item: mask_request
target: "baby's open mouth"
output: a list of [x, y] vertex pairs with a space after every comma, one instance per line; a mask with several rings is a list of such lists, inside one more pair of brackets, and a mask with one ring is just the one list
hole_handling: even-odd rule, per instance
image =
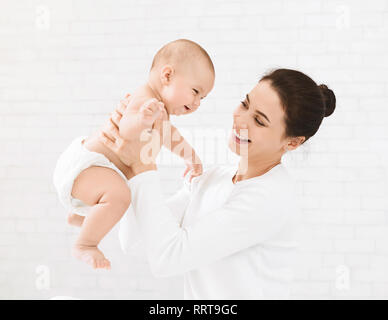
[[187, 111], [191, 110], [192, 109], [187, 106], [185, 104], [184, 106]]

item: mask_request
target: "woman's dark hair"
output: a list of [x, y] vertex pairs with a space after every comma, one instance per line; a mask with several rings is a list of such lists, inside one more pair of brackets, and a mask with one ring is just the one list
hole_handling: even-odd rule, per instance
[[270, 81], [272, 87], [278, 94], [285, 112], [285, 137], [291, 137], [304, 136], [306, 141], [317, 132], [324, 117], [328, 117], [334, 112], [336, 104], [336, 98], [334, 92], [324, 84], [318, 85], [309, 77], [303, 73], [299, 71], [287, 69], [277, 69], [262, 77], [260, 81], [266, 80]]

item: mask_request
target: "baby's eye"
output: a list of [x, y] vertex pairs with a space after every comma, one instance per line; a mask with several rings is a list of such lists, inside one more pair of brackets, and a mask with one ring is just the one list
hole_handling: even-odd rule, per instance
[[241, 105], [242, 104], [244, 108], [248, 108], [247, 103], [245, 101], [241, 101]]
[[192, 89], [195, 94], [198, 94], [199, 92], [199, 91], [193, 88], [194, 89]]

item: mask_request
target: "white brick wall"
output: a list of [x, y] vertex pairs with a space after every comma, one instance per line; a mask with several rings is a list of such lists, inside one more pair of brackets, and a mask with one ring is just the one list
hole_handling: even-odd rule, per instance
[[[293, 298], [388, 298], [388, 210], [387, 189], [388, 131], [386, 124], [388, 113], [388, 0], [354, 1], [318, 0], [314, 1], [202, 0], [193, 1], [119, 0], [17, 1], [3, 0], [0, 15], [0, 298], [13, 299], [22, 298], [44, 299], [59, 295], [66, 295], [81, 298], [133, 299], [182, 298], [182, 278], [156, 279], [152, 277], [141, 248], [126, 256], [120, 252], [116, 227], [101, 244], [111, 259], [113, 267], [111, 272], [94, 271], [70, 257], [69, 249], [78, 232], [65, 224], [65, 213], [58, 202], [50, 180], [56, 158], [73, 137], [91, 132], [98, 127], [124, 94], [145, 80], [153, 55], [162, 44], [177, 38], [189, 38], [202, 44], [214, 59], [217, 75], [215, 88], [197, 113], [175, 121], [197, 148], [207, 164], [224, 159], [225, 138], [219, 137], [217, 147], [207, 146], [195, 134], [199, 129], [224, 130], [230, 128], [232, 111], [245, 92], [250, 89], [264, 72], [273, 67], [286, 67], [299, 69], [333, 88], [337, 96], [337, 109], [331, 118], [325, 119], [319, 132], [302, 148], [283, 159], [297, 179], [299, 192], [302, 198], [304, 231]], [[168, 195], [178, 188], [177, 180], [183, 169], [182, 164], [163, 153], [164, 161], [161, 170]], [[229, 161], [236, 160], [228, 154]]]

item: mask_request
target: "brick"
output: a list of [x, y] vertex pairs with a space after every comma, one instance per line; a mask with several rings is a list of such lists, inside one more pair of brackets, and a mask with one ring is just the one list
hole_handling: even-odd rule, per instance
[[303, 281], [305, 282], [300, 282], [293, 285], [292, 288], [291, 293], [292, 291], [292, 296], [298, 296], [301, 298], [305, 297], [310, 297], [325, 296], [329, 295], [330, 290], [330, 286], [327, 282], [323, 281], [317, 282], [319, 281], [309, 281], [307, 282]]
[[368, 267], [370, 266], [371, 256], [370, 254], [350, 253], [345, 253], [345, 264], [354, 267], [364, 267], [362, 268]]
[[372, 289], [370, 284], [357, 284], [359, 283], [353, 284], [351, 281], [350, 288], [347, 290], [333, 290], [333, 297], [343, 299], [370, 299], [372, 294]]
[[345, 258], [343, 254], [340, 254], [331, 253], [327, 254], [324, 254], [323, 257], [323, 263], [322, 263], [324, 267], [335, 267], [346, 264], [345, 263]]
[[354, 253], [354, 252], [367, 253], [374, 252], [375, 248], [375, 244], [374, 240], [368, 239], [337, 239], [335, 240], [334, 241], [334, 247], [336, 252], [340, 252], [345, 253], [349, 252]]

